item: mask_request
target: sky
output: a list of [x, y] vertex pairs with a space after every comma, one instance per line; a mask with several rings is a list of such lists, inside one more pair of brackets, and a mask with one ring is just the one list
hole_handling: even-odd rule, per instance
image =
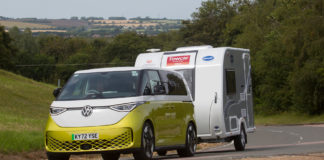
[[152, 18], [163, 18], [165, 17], [171, 19], [190, 19], [192, 13], [196, 11], [201, 5], [202, 0], [0, 0], [0, 16], [15, 18], [47, 18], [51, 19], [68, 18], [75, 16], [81, 17], [83, 16], [88, 17], [92, 16], [97, 17], [102, 17], [106, 19], [113, 16], [123, 16], [127, 18], [131, 18], [140, 16], [144, 17], [148, 16]]

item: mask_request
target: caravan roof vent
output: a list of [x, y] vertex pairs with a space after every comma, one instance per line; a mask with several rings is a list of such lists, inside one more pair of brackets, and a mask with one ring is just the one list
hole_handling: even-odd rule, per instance
[[152, 48], [154, 49], [148, 49], [145, 51], [152, 53], [162, 51], [160, 49], [156, 49]]
[[176, 51], [186, 51], [195, 50], [199, 50], [213, 48], [213, 46], [209, 45], [203, 45], [201, 46], [195, 46], [181, 47], [177, 48]]

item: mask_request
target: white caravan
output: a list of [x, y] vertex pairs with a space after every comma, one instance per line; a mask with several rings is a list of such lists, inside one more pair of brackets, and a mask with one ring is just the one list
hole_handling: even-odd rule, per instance
[[143, 53], [137, 56], [135, 67], [155, 67], [172, 69], [182, 73], [187, 81], [192, 94], [193, 102], [195, 106], [195, 117], [197, 126], [198, 138], [199, 142], [209, 142], [230, 141], [234, 140], [235, 150], [244, 150], [247, 139], [246, 133], [255, 132], [253, 109], [250, 56], [250, 51], [246, 49], [226, 47], [214, 48], [211, 46], [194, 46], [190, 47], [183, 47], [179, 48], [174, 51], [147, 53]]

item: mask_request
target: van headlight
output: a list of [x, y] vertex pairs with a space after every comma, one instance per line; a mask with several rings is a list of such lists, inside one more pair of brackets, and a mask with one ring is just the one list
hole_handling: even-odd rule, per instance
[[112, 109], [116, 111], [125, 112], [129, 112], [136, 108], [138, 106], [145, 103], [146, 102], [137, 102], [135, 103], [130, 103], [122, 104], [111, 106], [109, 107]]
[[56, 116], [54, 115], [58, 115], [66, 111], [67, 109], [68, 108], [54, 107], [50, 107], [50, 114]]

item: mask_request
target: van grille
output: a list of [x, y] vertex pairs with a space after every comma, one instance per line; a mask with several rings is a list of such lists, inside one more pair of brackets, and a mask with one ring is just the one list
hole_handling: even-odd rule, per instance
[[[47, 146], [50, 151], [63, 152], [68, 152], [89, 151], [94, 151], [111, 150], [115, 150], [128, 148], [131, 145], [132, 141], [132, 135], [131, 131], [128, 131], [114, 138], [110, 139], [87, 140], [71, 141], [61, 141], [50, 136], [47, 136]], [[89, 149], [85, 150], [80, 146], [86, 146], [84, 145], [91, 146]]]

